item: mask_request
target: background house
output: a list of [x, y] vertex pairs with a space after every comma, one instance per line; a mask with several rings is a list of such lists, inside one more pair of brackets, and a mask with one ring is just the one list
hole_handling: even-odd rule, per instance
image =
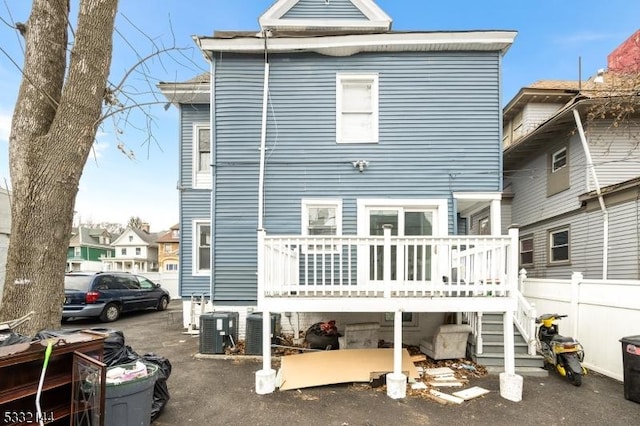
[[109, 255], [102, 257], [102, 270], [109, 271], [122, 271], [140, 273], [158, 271], [158, 245], [157, 241], [158, 237], [166, 232], [154, 233], [149, 233], [149, 225], [145, 223], [141, 229], [128, 227], [112, 244], [115, 253], [111, 256]]
[[[541, 81], [522, 89], [504, 109], [504, 156], [505, 186], [513, 193], [511, 220], [520, 226], [520, 265], [526, 269], [530, 277], [545, 278], [566, 278], [574, 271], [580, 271], [587, 278], [640, 279], [640, 234], [638, 226], [640, 182], [640, 129], [638, 108], [640, 80], [637, 66], [640, 62], [640, 31], [609, 55], [609, 70], [601, 70], [587, 81]], [[635, 108], [621, 114], [625, 103], [635, 103]]]
[[157, 241], [158, 245], [158, 262], [160, 271], [169, 273], [172, 272], [178, 272], [180, 263], [179, 260], [179, 223], [170, 228], [170, 230], [159, 237]]
[[108, 230], [100, 228], [89, 228], [80, 226], [72, 229], [72, 233], [67, 254], [67, 271], [98, 271], [102, 270], [102, 257], [114, 257], [115, 251], [111, 245], [112, 241], [116, 239], [117, 235], [110, 233]]

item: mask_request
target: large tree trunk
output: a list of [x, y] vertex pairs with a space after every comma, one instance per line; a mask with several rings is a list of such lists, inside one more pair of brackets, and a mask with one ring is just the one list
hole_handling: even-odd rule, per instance
[[0, 321], [17, 318], [31, 311], [36, 311], [31, 320], [18, 330], [24, 334], [33, 335], [38, 330], [59, 327], [64, 296], [64, 274], [76, 195], [80, 178], [94, 139], [100, 119], [103, 99], [111, 60], [113, 31], [118, 0], [80, 0], [78, 22], [68, 67], [66, 53], [69, 29], [69, 1], [33, 0], [32, 11], [25, 30], [26, 49], [22, 83], [13, 117], [9, 142], [9, 155], [12, 186], [11, 210], [12, 224], [3, 301], [0, 307]]

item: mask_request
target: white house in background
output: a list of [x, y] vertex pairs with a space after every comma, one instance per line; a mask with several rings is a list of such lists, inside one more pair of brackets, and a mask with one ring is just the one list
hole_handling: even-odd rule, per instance
[[5, 189], [0, 189], [0, 303], [2, 299], [2, 292], [4, 285], [8, 247], [11, 225], [10, 198], [10, 193]]
[[158, 271], [158, 246], [157, 241], [158, 237], [166, 232], [156, 233], [149, 233], [149, 224], [143, 224], [142, 229], [127, 228], [116, 240], [112, 242], [112, 247], [116, 250], [113, 257], [108, 255], [101, 258], [103, 271], [121, 271], [138, 273]]

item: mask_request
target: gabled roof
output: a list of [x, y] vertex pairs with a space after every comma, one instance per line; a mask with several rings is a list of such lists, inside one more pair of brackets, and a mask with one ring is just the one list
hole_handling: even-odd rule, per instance
[[100, 242], [100, 237], [102, 236], [114, 241], [119, 235], [110, 233], [107, 229], [101, 228], [89, 228], [80, 226], [82, 227], [72, 228], [72, 235], [69, 242], [70, 247], [79, 246], [88, 246], [86, 245], [108, 247], [111, 245], [109, 244]]
[[288, 31], [325, 30], [375, 31], [385, 32], [390, 30], [392, 19], [372, 0], [278, 0], [258, 19], [262, 30]]
[[164, 234], [160, 233], [162, 235], [158, 238], [157, 242], [160, 243], [175, 243], [179, 242], [179, 239], [176, 235], [174, 238], [174, 233], [175, 231], [179, 231], [179, 224], [176, 224], [170, 228], [170, 230], [165, 233]]

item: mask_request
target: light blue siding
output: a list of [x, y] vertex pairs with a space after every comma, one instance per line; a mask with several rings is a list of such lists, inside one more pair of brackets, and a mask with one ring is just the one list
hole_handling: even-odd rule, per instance
[[[450, 199], [454, 191], [499, 191], [501, 173], [499, 79], [499, 54], [494, 52], [380, 54], [362, 54], [351, 57], [332, 58], [314, 54], [270, 55], [270, 69], [264, 226], [269, 234], [300, 233], [300, 203], [302, 198], [330, 197], [343, 199], [343, 233], [356, 234], [356, 204], [358, 198], [413, 198]], [[225, 54], [216, 59], [215, 198], [215, 299], [224, 302], [245, 301], [249, 303], [256, 299], [256, 241], [259, 156], [264, 65], [262, 56]], [[337, 72], [377, 73], [379, 77], [379, 144], [336, 144], [336, 76]], [[371, 164], [362, 174], [350, 162], [365, 159]]]
[[193, 189], [193, 123], [207, 124], [210, 120], [209, 105], [193, 105], [183, 104], [180, 109], [180, 136], [181, 142], [179, 180], [180, 224], [180, 259], [181, 265], [179, 273], [180, 292], [183, 297], [188, 297], [194, 294], [210, 293], [210, 278], [205, 276], [193, 276], [193, 269], [193, 220], [210, 220], [211, 190]]
[[282, 19], [306, 19], [310, 18], [351, 19], [367, 19], [365, 15], [349, 0], [330, 0], [328, 3], [323, 0], [301, 0], [282, 16]]

